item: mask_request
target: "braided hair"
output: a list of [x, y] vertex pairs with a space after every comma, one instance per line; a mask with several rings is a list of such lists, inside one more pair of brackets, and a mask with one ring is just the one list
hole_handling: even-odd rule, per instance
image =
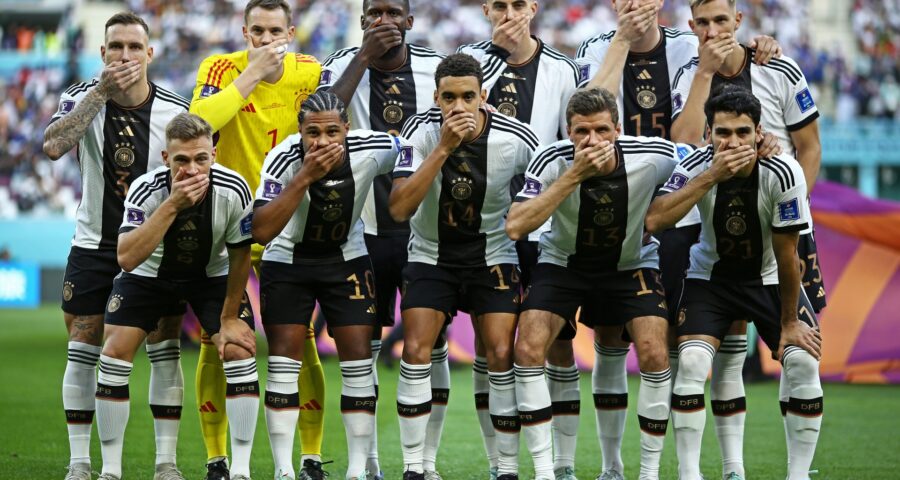
[[301, 105], [300, 111], [298, 115], [298, 122], [302, 124], [307, 113], [318, 113], [322, 112], [335, 111], [339, 114], [340, 120], [344, 123], [349, 123], [349, 116], [344, 102], [336, 95], [329, 91], [319, 91], [310, 95]]

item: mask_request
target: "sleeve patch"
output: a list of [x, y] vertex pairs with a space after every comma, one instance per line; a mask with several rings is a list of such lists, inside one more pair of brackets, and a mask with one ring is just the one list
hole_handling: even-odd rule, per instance
[[539, 195], [542, 189], [542, 185], [540, 181], [533, 179], [526, 179], [523, 191], [528, 195]]
[[579, 83], [585, 82], [589, 80], [590, 68], [590, 64], [583, 64], [579, 66]]
[[664, 188], [671, 191], [677, 191], [684, 187], [688, 181], [688, 177], [682, 174], [678, 173], [674, 173], [663, 187]]
[[127, 219], [128, 223], [135, 225], [140, 225], [144, 223], [145, 219], [144, 213], [142, 210], [134, 208], [127, 208]]
[[251, 235], [252, 219], [253, 215], [254, 214], [250, 213], [240, 221], [240, 231], [241, 235]]
[[805, 113], [816, 106], [811, 94], [808, 88], [804, 88], [801, 92], [797, 93], [795, 97], [797, 103], [801, 111], [801, 113]]
[[265, 180], [264, 185], [263, 197], [269, 199], [273, 199], [277, 197], [281, 193], [282, 189], [282, 185], [278, 182], [273, 180]]
[[686, 157], [691, 153], [691, 150], [687, 147], [683, 145], [678, 145], [677, 148], [677, 152], [679, 160], [682, 160]]
[[332, 76], [332, 71], [323, 69], [321, 72], [319, 85], [327, 85], [331, 84]]
[[203, 98], [211, 96], [220, 91], [220, 89], [215, 86], [211, 85], [204, 85], [201, 90], [200, 95], [201, 98]]
[[403, 146], [400, 150], [400, 155], [397, 167], [407, 168], [412, 167], [413, 157], [412, 146]]
[[672, 104], [673, 110], [680, 110], [684, 107], [684, 102], [681, 93], [675, 93], [672, 98]]
[[800, 219], [799, 203], [797, 198], [793, 198], [793, 199], [783, 202], [778, 203], [779, 217], [781, 221], [791, 221]]
[[74, 109], [75, 105], [75, 100], [64, 100], [61, 104], [59, 108], [59, 114], [64, 115], [70, 112]]

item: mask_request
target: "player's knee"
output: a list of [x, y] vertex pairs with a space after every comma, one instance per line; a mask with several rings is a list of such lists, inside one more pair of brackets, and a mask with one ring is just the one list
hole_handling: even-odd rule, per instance
[[712, 363], [712, 356], [707, 350], [696, 348], [685, 348], [680, 351], [678, 359], [679, 360], [678, 371], [679, 378], [683, 376], [686, 380], [694, 381], [705, 382]]
[[804, 350], [792, 352], [785, 357], [784, 364], [784, 370], [788, 380], [792, 384], [804, 384], [818, 379], [819, 373], [819, 363], [814, 357]]
[[497, 342], [493, 345], [487, 346], [487, 359], [489, 366], [509, 363], [512, 359], [513, 351], [513, 346], [510, 342], [504, 341], [502, 342]]
[[83, 343], [96, 346], [101, 346], [103, 341], [104, 325], [103, 315], [79, 315], [65, 314], [65, 319], [69, 333], [69, 340], [75, 342]]
[[148, 334], [148, 342], [152, 344], [165, 340], [180, 338], [182, 319], [182, 315], [178, 315], [174, 316], [163, 317], [159, 320], [157, 329]]
[[544, 364], [545, 360], [544, 356], [545, 346], [541, 340], [530, 338], [526, 335], [520, 335], [517, 339], [514, 348], [514, 360], [516, 365], [523, 366], [539, 366]]
[[224, 361], [233, 361], [244, 360], [249, 358], [253, 358], [253, 354], [248, 350], [238, 345], [234, 344], [226, 344], [224, 348], [223, 357], [224, 355]]
[[403, 361], [409, 364], [425, 364], [430, 363], [431, 360], [432, 344], [427, 344], [417, 339], [409, 338], [404, 340], [402, 356]]
[[640, 368], [644, 371], [660, 371], [668, 368], [668, 350], [664, 341], [657, 339], [643, 339], [634, 343], [637, 350]]

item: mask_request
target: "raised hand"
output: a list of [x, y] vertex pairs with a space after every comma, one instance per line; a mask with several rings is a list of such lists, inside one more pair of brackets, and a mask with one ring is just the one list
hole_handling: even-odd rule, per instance
[[774, 135], [768, 132], [764, 132], [758, 139], [757, 146], [757, 156], [763, 158], [770, 158], [778, 155], [782, 153], [782, 149], [779, 142], [778, 138]]
[[515, 52], [524, 41], [528, 38], [529, 30], [529, 24], [532, 18], [530, 14], [526, 15], [512, 16], [511, 12], [507, 14], [493, 30], [492, 35], [492, 43], [497, 46], [507, 51], [511, 54]]
[[635, 42], [644, 36], [656, 19], [658, 14], [658, 6], [655, 2], [646, 4], [639, 7], [634, 6], [634, 0], [620, 1], [617, 5], [617, 9], [618, 23], [616, 32], [616, 36], [630, 42]]
[[781, 58], [782, 52], [781, 47], [775, 39], [771, 37], [762, 35], [754, 38], [751, 42], [749, 46], [756, 49], [755, 62], [758, 65], [767, 65], [772, 58]]
[[744, 145], [731, 149], [726, 150], [727, 141], [722, 139], [713, 158], [710, 172], [717, 184], [733, 177], [748, 164], [756, 158], [756, 152], [754, 146]]
[[201, 174], [188, 177], [183, 168], [179, 168], [173, 178], [172, 188], [168, 201], [172, 202], [178, 212], [191, 207], [197, 204], [204, 198], [209, 186], [209, 177], [205, 174]]
[[302, 166], [298, 176], [306, 179], [311, 182], [317, 181], [329, 173], [334, 167], [338, 165], [343, 158], [344, 154], [344, 145], [337, 143], [331, 143], [324, 147], [319, 147], [318, 142], [314, 142], [304, 156]]
[[722, 33], [713, 38], [707, 37], [700, 46], [699, 51], [699, 63], [698, 70], [706, 72], [710, 74], [717, 72], [727, 58], [734, 50], [737, 44], [733, 36], [728, 33]]
[[369, 27], [364, 32], [359, 54], [364, 59], [368, 62], [383, 55], [389, 50], [402, 44], [403, 40], [402, 33], [396, 25], [392, 24], [383, 24], [381, 16], [369, 25]]
[[441, 136], [440, 141], [441, 145], [449, 151], [455, 150], [469, 134], [473, 133], [477, 129], [477, 124], [475, 114], [469, 112], [459, 111], [452, 111], [444, 121], [441, 130]]
[[105, 66], [101, 73], [100, 82], [97, 88], [99, 92], [107, 99], [116, 95], [124, 92], [138, 81], [141, 75], [141, 63], [135, 60], [122, 60], [113, 62]]
[[777, 359], [781, 359], [783, 355], [785, 346], [794, 345], [804, 349], [818, 361], [821, 357], [821, 346], [822, 340], [821, 333], [798, 319], [783, 327], [781, 333], [779, 345], [776, 354]]
[[593, 146], [588, 146], [589, 137], [585, 137], [577, 145], [571, 170], [573, 175], [575, 175], [579, 182], [599, 174], [603, 171], [606, 164], [614, 158], [615, 152], [614, 144], [605, 140]]
[[248, 39], [248, 63], [247, 70], [257, 72], [260, 79], [265, 78], [272, 74], [276, 73], [282, 65], [287, 52], [287, 48], [289, 41], [286, 39], [277, 39], [267, 45], [263, 45], [257, 48], [253, 47], [252, 43]]

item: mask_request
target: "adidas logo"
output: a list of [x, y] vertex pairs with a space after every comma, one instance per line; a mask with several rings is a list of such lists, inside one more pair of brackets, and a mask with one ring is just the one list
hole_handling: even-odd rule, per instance
[[512, 94], [517, 94], [517, 91], [514, 84], [510, 83], [500, 89], [502, 90], [500, 91]]
[[201, 408], [199, 409], [201, 413], [218, 413], [218, 411], [215, 407], [213, 403], [210, 401], [208, 401], [199, 407]]
[[314, 399], [311, 400], [305, 404], [299, 407], [300, 410], [322, 410], [322, 406]]
[[186, 224], [181, 227], [180, 231], [193, 231], [197, 230], [197, 228], [195, 224], [192, 220], [189, 220]]
[[817, 298], [824, 298], [826, 295], [825, 291], [823, 287], [820, 287], [818, 292], [817, 294]]
[[604, 194], [598, 201], [598, 203], [603, 204], [607, 204], [612, 203], [613, 200], [610, 198], [608, 194]]
[[129, 125], [119, 132], [118, 131], [118, 135], [123, 136], [129, 136], [131, 137], [136, 136], [135, 135], [130, 125]]
[[251, 113], [256, 113], [256, 110], [252, 102], [247, 105], [241, 109], [241, 111]]
[[457, 168], [459, 172], [466, 173], [471, 173], [471, 169], [465, 161], [464, 162], [460, 164]]
[[662, 309], [667, 310], [667, 306], [665, 301], [663, 301], [658, 304], [658, 307]]
[[369, 306], [367, 310], [367, 313], [371, 314], [375, 314], [376, 312], [376, 307], [373, 303], [373, 305]]
[[652, 77], [648, 71], [649, 70], [643, 69], [637, 78], [641, 80], [650, 80], [653, 78]]
[[728, 206], [729, 207], [733, 207], [744, 206], [744, 203], [740, 197], [734, 197], [736, 198], [732, 199]]
[[336, 190], [332, 190], [326, 197], [327, 200], [331, 200], [332, 201], [340, 199], [340, 195]]
[[394, 84], [386, 90], [385, 91], [386, 94], [395, 95], [399, 95], [402, 93], [397, 85], [398, 84]]

